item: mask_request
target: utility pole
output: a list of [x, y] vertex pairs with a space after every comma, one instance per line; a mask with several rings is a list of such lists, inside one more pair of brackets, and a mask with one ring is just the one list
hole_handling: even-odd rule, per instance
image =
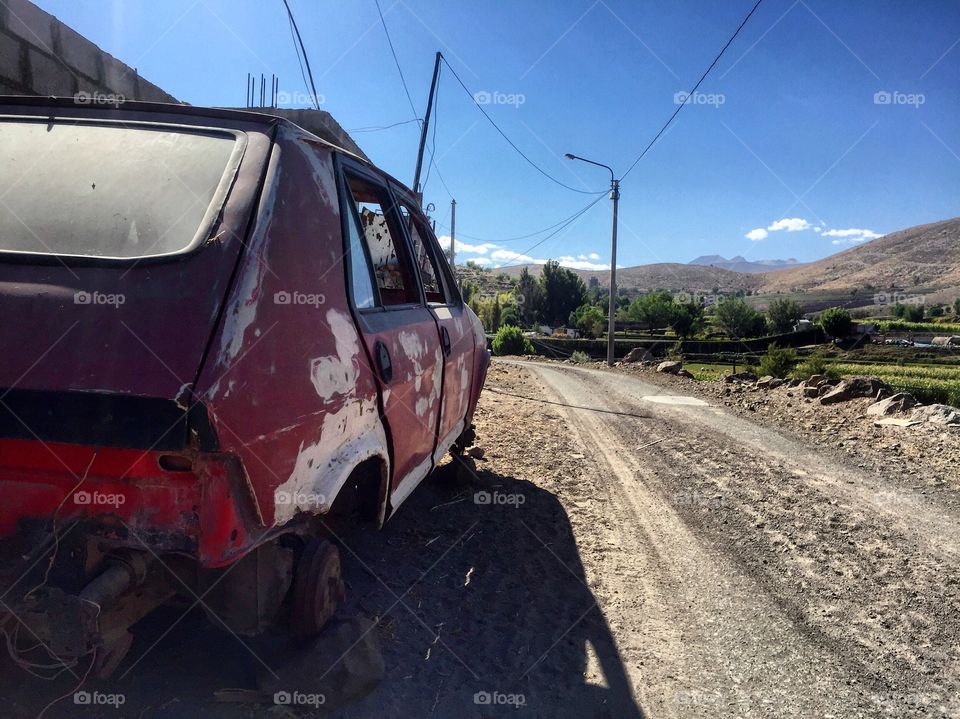
[[618, 222], [619, 180], [612, 178], [610, 196], [613, 203], [613, 209], [611, 250], [610, 291], [608, 319], [608, 333], [607, 360], [608, 366], [614, 366], [615, 332], [616, 302], [617, 298], [616, 269], [617, 236]]
[[439, 51], [436, 53], [435, 64], [428, 99], [428, 104], [422, 125], [413, 186], [413, 190], [422, 205], [422, 194], [420, 185], [420, 181], [424, 152], [426, 144], [428, 130], [439, 73], [442, 55]]
[[456, 280], [455, 259], [455, 248], [456, 226], [456, 199], [451, 199], [451, 227], [450, 264], [450, 266]]
[[613, 202], [612, 213], [613, 217], [612, 224], [610, 282], [610, 289], [608, 313], [607, 363], [610, 367], [614, 365], [615, 333], [617, 288], [616, 283], [616, 259], [618, 223], [619, 181], [615, 176], [614, 171], [609, 166], [568, 153], [564, 157], [570, 160], [577, 160], [605, 168], [610, 172], [611, 180], [610, 198]]

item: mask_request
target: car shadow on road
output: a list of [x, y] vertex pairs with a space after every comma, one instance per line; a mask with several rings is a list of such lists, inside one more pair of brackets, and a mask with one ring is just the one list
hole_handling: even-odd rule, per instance
[[[484, 471], [467, 472], [450, 463], [424, 482], [381, 530], [362, 526], [338, 536], [349, 596], [337, 616], [374, 619], [386, 668], [386, 677], [372, 693], [337, 710], [313, 711], [303, 706], [288, 716], [331, 716], [343, 719], [368, 716], [473, 717], [511, 716], [625, 718], [646, 716], [636, 703], [614, 636], [590, 587], [567, 513], [556, 496], [529, 482]], [[217, 702], [213, 693], [226, 687], [254, 689], [256, 673], [277, 657], [260, 642], [239, 639], [208, 622], [200, 608], [169, 607], [158, 611], [135, 628], [136, 645], [109, 681], [86, 680], [83, 691], [124, 698], [122, 706], [77, 704], [72, 695], [78, 681], [67, 674], [53, 682], [34, 679], [3, 657], [0, 661], [0, 687], [9, 717], [34, 717], [50, 700], [64, 696], [45, 716], [96, 719], [121, 716], [163, 719], [199, 715], [228, 719], [268, 716], [293, 708]], [[329, 673], [331, 666], [316, 666], [317, 678]]]
[[388, 675], [378, 690], [341, 716], [373, 715], [450, 717], [501, 716], [520, 706], [525, 716], [564, 717], [644, 717], [636, 703], [614, 636], [590, 587], [567, 513], [556, 496], [532, 483], [484, 471], [468, 471], [454, 462], [440, 469], [410, 497], [380, 535], [364, 529], [346, 538], [345, 562], [352, 601], [347, 610], [381, 618], [379, 628]]

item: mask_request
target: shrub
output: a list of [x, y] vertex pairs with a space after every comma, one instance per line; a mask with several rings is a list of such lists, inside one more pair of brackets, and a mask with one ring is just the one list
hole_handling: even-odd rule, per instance
[[591, 360], [590, 356], [585, 352], [579, 350], [572, 353], [570, 358], [571, 362], [578, 364], [582, 364], [589, 363]]
[[767, 353], [760, 358], [759, 369], [759, 373], [762, 377], [767, 375], [779, 378], [786, 378], [796, 363], [797, 357], [795, 350], [788, 348], [779, 348], [774, 344], [769, 346]]
[[820, 316], [819, 323], [825, 332], [832, 337], [841, 338], [847, 337], [850, 333], [853, 325], [852, 318], [849, 311], [843, 308], [838, 307], [834, 307], [823, 311]]
[[831, 379], [840, 379], [840, 373], [829, 365], [821, 354], [813, 354], [795, 367], [791, 374], [796, 378], [805, 380], [814, 375], [821, 375]]
[[499, 328], [492, 342], [492, 348], [493, 354], [498, 356], [509, 355], [515, 355], [534, 354], [534, 350], [533, 346], [527, 338], [523, 336], [523, 331], [518, 327], [511, 325], [504, 325]]

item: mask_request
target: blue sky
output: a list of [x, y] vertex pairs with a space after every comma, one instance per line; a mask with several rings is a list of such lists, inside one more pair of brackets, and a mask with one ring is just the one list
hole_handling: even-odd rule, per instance
[[[618, 265], [688, 261], [701, 254], [812, 260], [901, 228], [956, 216], [960, 181], [960, 4], [953, 0], [895, 1], [766, 0], [665, 136], [623, 181]], [[690, 88], [753, 4], [753, 0], [677, 0], [637, 3], [626, 0], [455, 2], [436, 0], [379, 0], [415, 105], [423, 113], [435, 51], [440, 50], [472, 92], [492, 101], [484, 107], [524, 153], [547, 172], [572, 187], [602, 191], [610, 178], [603, 169], [562, 159], [567, 151], [611, 165], [621, 175], [675, 108], [675, 94]], [[293, 106], [308, 104], [281, 0], [95, 0], [38, 0], [38, 4], [175, 96], [192, 104], [243, 105], [246, 73], [276, 73]], [[440, 82], [435, 145], [436, 166], [457, 201], [458, 260], [473, 258], [491, 264], [564, 257], [572, 265], [601, 268], [609, 262], [610, 202], [603, 199], [562, 232], [533, 248], [547, 234], [504, 242], [554, 224], [584, 208], [592, 199], [554, 184], [529, 165], [495, 132], [446, 68]], [[327, 3], [291, 0], [324, 106], [347, 129], [389, 125], [413, 118], [373, 0]], [[416, 123], [353, 135], [377, 165], [411, 183], [418, 136]], [[434, 170], [426, 187], [426, 201], [435, 203], [439, 235], [449, 221], [449, 197]]]

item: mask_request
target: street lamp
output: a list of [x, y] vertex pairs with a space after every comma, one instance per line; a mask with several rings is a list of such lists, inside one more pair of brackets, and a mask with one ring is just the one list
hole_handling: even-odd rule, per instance
[[616, 301], [617, 292], [616, 285], [616, 261], [619, 193], [619, 180], [616, 179], [614, 171], [607, 165], [574, 155], [566, 152], [565, 158], [569, 160], [578, 160], [605, 168], [610, 172], [611, 180], [611, 188], [610, 197], [613, 203], [612, 239], [611, 244], [610, 289], [608, 320], [607, 364], [612, 367], [614, 363], [614, 348]]

